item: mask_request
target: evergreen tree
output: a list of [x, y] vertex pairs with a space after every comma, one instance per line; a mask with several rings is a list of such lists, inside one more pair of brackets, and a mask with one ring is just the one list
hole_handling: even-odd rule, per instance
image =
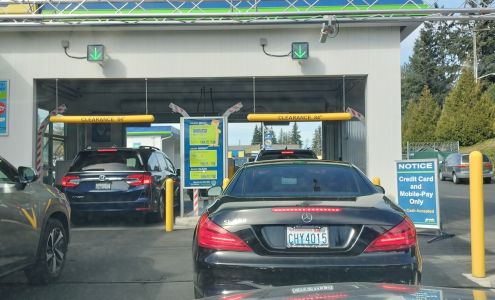
[[439, 139], [444, 140], [459, 141], [462, 146], [468, 146], [476, 143], [493, 136], [493, 104], [490, 100], [489, 94], [485, 93], [481, 96], [480, 89], [480, 85], [474, 81], [473, 75], [470, 70], [464, 69], [457, 83], [447, 97], [439, 120], [436, 132]]
[[404, 121], [402, 126], [403, 142], [427, 142], [436, 140], [436, 127], [440, 114], [440, 109], [438, 105], [435, 101], [428, 87], [424, 86], [421, 96], [418, 101], [409, 102], [404, 115]]
[[272, 135], [272, 144], [278, 144], [278, 140], [275, 133], [273, 129], [273, 127], [269, 127], [271, 128], [265, 126], [265, 136], [267, 132], [271, 133]]
[[254, 145], [258, 144], [259, 145], [263, 144], [262, 143], [262, 134], [261, 127], [259, 128], [256, 123], [254, 130], [251, 144]]
[[295, 121], [291, 131], [290, 138], [290, 143], [292, 144], [296, 144], [300, 146], [302, 146], [302, 142], [300, 132], [297, 125], [297, 121], [296, 123]]
[[313, 136], [311, 148], [316, 154], [320, 156], [322, 153], [322, 148], [321, 139], [322, 129], [320, 124], [315, 130]]
[[444, 99], [457, 75], [459, 62], [448, 50], [445, 40], [449, 40], [450, 24], [440, 23], [425, 22], [419, 37], [416, 41], [414, 47], [414, 51], [409, 63], [405, 64], [401, 69], [402, 75], [402, 84], [401, 88], [402, 102], [402, 107], [405, 108], [406, 102], [420, 99], [424, 85], [428, 86], [434, 99], [437, 103], [442, 104]]
[[284, 132], [282, 128], [281, 127], [279, 132], [278, 139], [278, 143], [283, 144], [285, 144], [284, 136]]

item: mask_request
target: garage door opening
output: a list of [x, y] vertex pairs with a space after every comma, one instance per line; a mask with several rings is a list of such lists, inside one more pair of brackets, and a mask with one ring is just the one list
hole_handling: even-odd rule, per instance
[[[349, 107], [365, 115], [365, 98], [366, 76], [305, 76], [303, 77], [250, 77], [228, 78], [170, 78], [148, 79], [35, 79], [35, 88], [38, 125], [55, 108], [62, 104], [68, 106], [65, 115], [106, 115], [151, 114], [155, 116], [155, 122], [161, 124], [179, 124], [180, 115], [172, 112], [168, 106], [171, 102], [183, 108], [192, 116], [220, 116], [230, 107], [238, 102], [242, 102], [244, 107], [229, 117], [229, 128], [238, 132], [237, 139], [230, 139], [229, 144], [233, 146], [239, 143], [239, 136], [248, 141], [253, 135], [252, 124], [248, 125], [246, 119], [248, 113], [306, 113], [343, 112]], [[56, 161], [60, 160], [71, 161], [79, 151], [88, 147], [127, 146], [128, 127], [142, 127], [142, 124], [112, 124], [103, 126], [96, 124], [49, 124], [44, 133], [43, 146], [44, 180], [48, 183], [54, 182]], [[323, 159], [350, 161], [362, 169], [366, 170], [366, 126], [362, 120], [355, 119], [345, 122], [321, 122], [321, 146]], [[278, 136], [281, 128], [288, 128], [293, 124], [264, 124]]]

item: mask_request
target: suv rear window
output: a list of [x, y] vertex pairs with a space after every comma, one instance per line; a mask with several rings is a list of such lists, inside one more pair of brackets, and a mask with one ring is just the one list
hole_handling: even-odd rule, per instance
[[69, 171], [70, 172], [93, 171], [128, 171], [143, 170], [142, 164], [136, 151], [128, 150], [120, 150], [109, 152], [87, 151], [79, 153]]
[[307, 150], [276, 150], [274, 151], [267, 151], [261, 152], [257, 159], [257, 161], [267, 160], [284, 159], [315, 159], [317, 158], [313, 151]]
[[268, 197], [353, 197], [373, 194], [377, 191], [368, 180], [352, 167], [347, 166], [324, 164], [271, 164], [269, 165], [255, 165], [244, 168], [234, 181], [229, 187], [225, 194], [236, 197], [253, 197], [257, 198]]
[[[469, 155], [462, 155], [462, 163], [469, 163]], [[485, 155], [483, 153], [483, 162], [489, 162], [489, 158]]]

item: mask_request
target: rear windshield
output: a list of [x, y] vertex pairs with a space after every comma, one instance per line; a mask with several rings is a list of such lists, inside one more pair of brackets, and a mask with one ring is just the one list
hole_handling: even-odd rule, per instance
[[269, 152], [261, 153], [257, 160], [259, 161], [264, 160], [286, 159], [312, 159], [316, 158], [316, 157], [313, 152], [309, 151], [276, 151], [272, 152]]
[[128, 171], [143, 170], [143, 167], [139, 158], [135, 151], [120, 150], [115, 152], [100, 152], [94, 151], [82, 152], [78, 155], [69, 171], [71, 172], [90, 171]]
[[323, 164], [272, 164], [274, 165], [251, 166], [242, 170], [224, 194], [236, 197], [350, 197], [362, 196], [373, 194], [377, 192], [372, 183], [353, 167], [337, 165]]
[[[462, 155], [462, 163], [469, 163], [469, 155]], [[489, 162], [489, 158], [485, 155], [483, 155], [483, 162]]]

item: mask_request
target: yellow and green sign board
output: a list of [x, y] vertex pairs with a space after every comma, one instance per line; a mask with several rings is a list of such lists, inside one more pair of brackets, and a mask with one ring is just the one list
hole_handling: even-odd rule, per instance
[[225, 168], [226, 164], [226, 120], [222, 117], [193, 117], [189, 118], [182, 118], [181, 123], [182, 167], [183, 173], [181, 181], [184, 189], [207, 188], [214, 186], [221, 186], [226, 172]]

